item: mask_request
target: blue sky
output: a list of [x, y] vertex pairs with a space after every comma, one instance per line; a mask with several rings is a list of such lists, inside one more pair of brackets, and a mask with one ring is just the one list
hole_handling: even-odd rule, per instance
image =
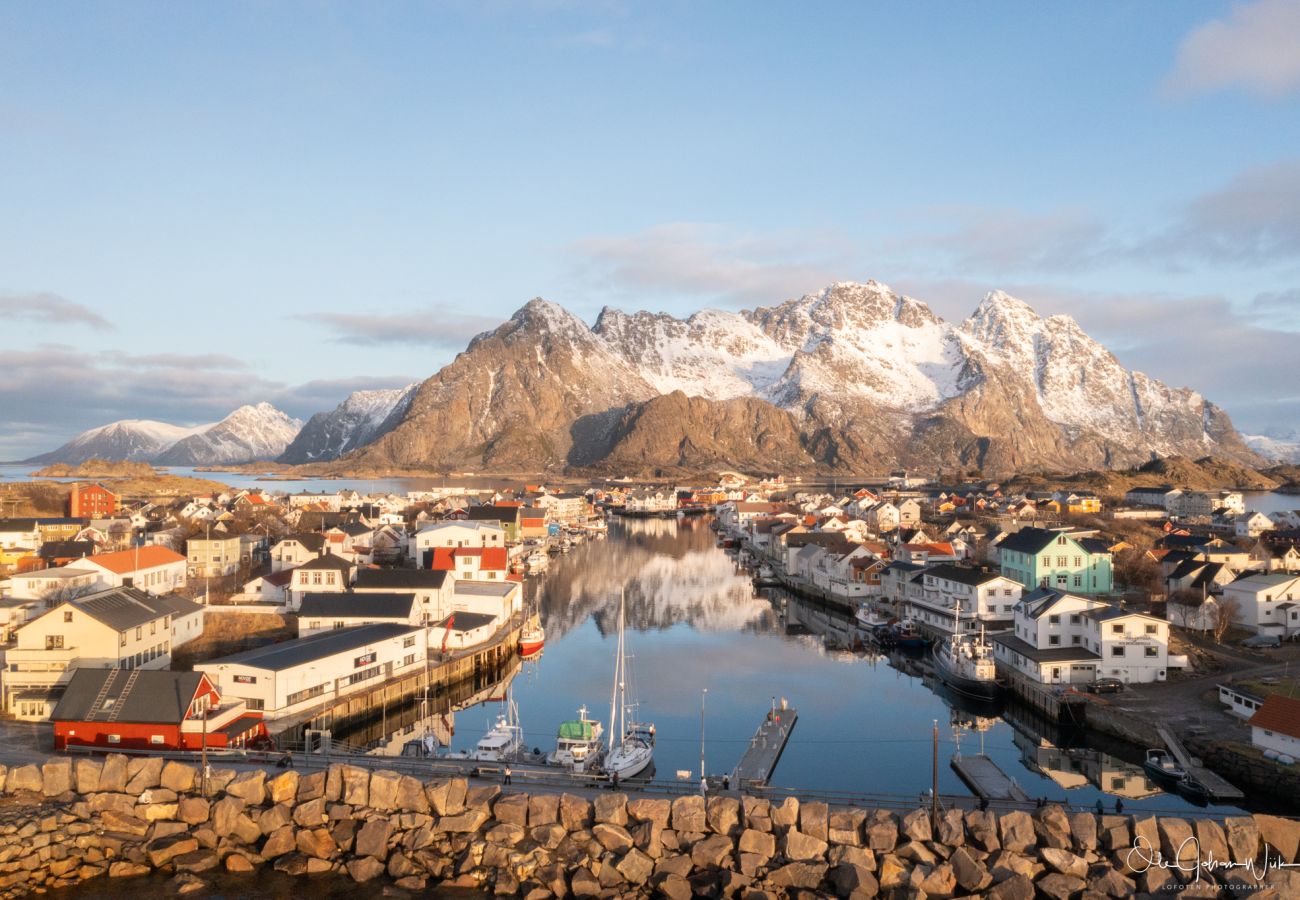
[[240, 403], [267, 398], [300, 416], [331, 407], [354, 388], [398, 385], [432, 374], [477, 334], [540, 294], [592, 320], [602, 304], [675, 312], [775, 303], [839, 280], [877, 279], [929, 302], [944, 317], [961, 319], [994, 287], [1011, 291], [1045, 314], [1069, 313], [1131, 366], [1210, 395], [1247, 431], [1300, 425], [1300, 4], [1270, 0], [1236, 3], [632, 3], [534, 2], [335, 4], [10, 4], [0, 7], [0, 354], [0, 459], [49, 449], [83, 428], [130, 415], [187, 423], [214, 420]]

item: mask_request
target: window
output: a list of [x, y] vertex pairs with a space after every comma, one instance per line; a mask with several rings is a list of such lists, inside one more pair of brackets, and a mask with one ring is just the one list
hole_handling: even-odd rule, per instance
[[337, 630], [342, 629], [346, 627], [346, 622], [343, 620], [335, 620], [333, 624], [333, 629]]
[[1145, 656], [1149, 658], [1155, 658], [1159, 655], [1158, 651], [1158, 647], [1152, 646], [1146, 646], [1145, 649]]
[[137, 640], [142, 639], [143, 635], [143, 631], [142, 626], [137, 626], [135, 636]]
[[45, 639], [45, 650], [56, 650], [64, 648], [64, 635], [47, 635]]
[[63, 615], [63, 621], [66, 623], [71, 623], [73, 620], [73, 611], [65, 611]]
[[1060, 616], [1056, 614], [1051, 614], [1053, 615], [1049, 615], [1049, 623], [1055, 625], [1060, 623]]
[[1112, 624], [1111, 629], [1112, 634], [1118, 635], [1122, 635], [1125, 633], [1123, 624]]
[[335, 572], [330, 572], [326, 574], [326, 584], [331, 586], [335, 584]]
[[265, 709], [264, 700], [248, 698], [244, 700], [247, 709], [260, 711]]
[[1060, 646], [1060, 636], [1056, 635], [1049, 635], [1048, 642], [1049, 646]]
[[152, 635], [157, 633], [157, 620], [151, 622], [151, 629], [150, 633]]
[[322, 581], [322, 573], [318, 571], [312, 573], [312, 583], [315, 585], [321, 585]]
[[1111, 653], [1112, 657], [1125, 657], [1125, 646], [1113, 646], [1111, 649]]
[[1081, 644], [1082, 640], [1081, 636], [1076, 634], [1072, 636], [1072, 644], [1077, 646]]
[[1082, 576], [1077, 574], [1073, 576], [1073, 586], [1077, 588], [1082, 587]]
[[1057, 568], [1063, 568], [1068, 565], [1068, 558], [1065, 556], [1057, 556]]
[[118, 734], [108, 734], [107, 737], [107, 743], [112, 744], [119, 744], [121, 740], [121, 736]]
[[1082, 560], [1080, 556], [1076, 556], [1072, 558], [1074, 567], [1080, 567], [1082, 564]]
[[1145, 624], [1145, 634], [1157, 634], [1158, 630], [1158, 626], [1154, 624]]
[[415, 646], [415, 637], [416, 636], [412, 635], [405, 638], [403, 642], [403, 648], [409, 648]]
[[1077, 625], [1081, 624], [1081, 615], [1076, 613], [1070, 615], [1070, 623], [1073, 625]]
[[151, 735], [150, 740], [151, 745], [161, 745], [164, 743], [164, 739], [163, 735]]
[[407, 654], [403, 659], [403, 666], [408, 666], [414, 664], [416, 658], [416, 654]]

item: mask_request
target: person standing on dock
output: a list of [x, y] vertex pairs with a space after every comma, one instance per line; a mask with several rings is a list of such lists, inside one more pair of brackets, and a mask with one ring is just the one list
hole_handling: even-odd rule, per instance
[[700, 785], [700, 791], [702, 799], [707, 797], [707, 778], [702, 775]]
[[511, 785], [512, 781], [512, 771], [509, 765], [506, 765], [503, 771], [504, 785]]

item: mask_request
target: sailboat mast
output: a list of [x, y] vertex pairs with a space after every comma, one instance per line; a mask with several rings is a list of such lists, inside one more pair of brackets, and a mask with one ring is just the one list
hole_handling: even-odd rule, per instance
[[611, 706], [609, 720], [611, 733], [609, 746], [612, 752], [621, 741], [622, 731], [618, 728], [617, 719], [620, 688], [622, 677], [623, 647], [623, 616], [624, 590], [620, 589], [620, 594], [614, 675], [611, 696]]

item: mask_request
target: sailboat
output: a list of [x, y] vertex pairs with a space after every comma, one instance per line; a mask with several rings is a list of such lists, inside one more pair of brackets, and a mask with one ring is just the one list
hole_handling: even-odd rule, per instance
[[971, 697], [988, 700], [996, 699], [1000, 693], [992, 646], [985, 638], [982, 623], [978, 636], [963, 635], [960, 631], [960, 605], [954, 610], [954, 633], [947, 641], [938, 643], [934, 651], [936, 670], [939, 677], [954, 690]]
[[627, 720], [629, 710], [635, 711], [636, 703], [629, 704], [627, 700], [627, 659], [625, 641], [625, 595], [621, 591], [620, 598], [614, 681], [610, 718], [611, 746], [603, 765], [608, 775], [622, 779], [639, 775], [652, 763], [655, 740], [655, 728], [653, 724]]
[[518, 720], [518, 708], [507, 691], [506, 712], [498, 716], [496, 723], [478, 742], [469, 756], [475, 760], [501, 762], [513, 760], [520, 755], [524, 748], [523, 732]]

